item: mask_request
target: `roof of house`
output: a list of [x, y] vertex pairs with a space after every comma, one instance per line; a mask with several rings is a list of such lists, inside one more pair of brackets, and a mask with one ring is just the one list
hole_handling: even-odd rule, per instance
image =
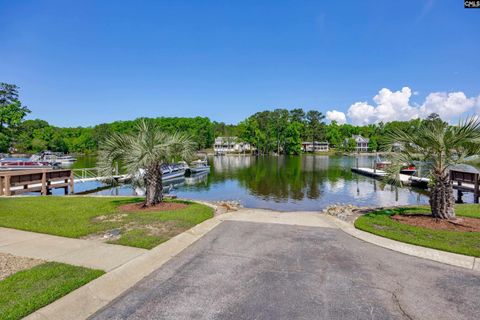
[[362, 142], [367, 143], [369, 142], [369, 138], [366, 138], [360, 135], [352, 135], [352, 137], [357, 143]]
[[[329, 145], [329, 142], [325, 141], [319, 142], [320, 141], [316, 141], [314, 142], [317, 146], [317, 144], [320, 145]], [[313, 146], [313, 142], [308, 141], [303, 141], [302, 144], [312, 144]]]
[[238, 139], [239, 138], [235, 136], [232, 136], [228, 137], [217, 137], [215, 138], [215, 142], [224, 142], [222, 141], [236, 142]]

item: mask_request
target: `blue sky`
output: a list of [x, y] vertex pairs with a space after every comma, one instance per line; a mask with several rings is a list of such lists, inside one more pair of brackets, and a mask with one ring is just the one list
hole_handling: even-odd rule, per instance
[[0, 81], [20, 85], [22, 101], [32, 109], [31, 118], [42, 118], [56, 125], [68, 126], [87, 125], [146, 116], [207, 116], [214, 120], [235, 124], [254, 112], [275, 107], [317, 109], [325, 113], [334, 110], [347, 116], [347, 122], [365, 123], [422, 115], [437, 108], [448, 118], [455, 119], [463, 113], [477, 113], [480, 109], [480, 10], [464, 9], [462, 0], [362, 1], [136, 1], [36, 1], [0, 0]]

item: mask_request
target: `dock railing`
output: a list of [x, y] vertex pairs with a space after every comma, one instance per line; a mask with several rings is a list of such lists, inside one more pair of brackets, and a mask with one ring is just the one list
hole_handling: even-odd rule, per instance
[[129, 179], [129, 176], [125, 174], [119, 174], [117, 166], [112, 171], [112, 176], [101, 176], [97, 167], [92, 168], [78, 168], [72, 169], [73, 175], [76, 182], [99, 181], [107, 182], [110, 181], [125, 181]]
[[72, 170], [68, 169], [57, 170], [49, 169], [36, 169], [32, 170], [23, 170], [1, 171], [0, 174], [0, 195], [9, 196], [24, 193], [35, 192], [39, 192], [43, 195], [47, 195], [50, 194], [52, 189], [63, 188], [65, 193], [65, 194], [74, 192], [74, 179]]
[[462, 185], [466, 184], [473, 185], [474, 203], [479, 203], [480, 189], [480, 173], [469, 172], [454, 170], [450, 170], [450, 180], [453, 182], [457, 182], [457, 189], [463, 191], [470, 191], [470, 188]]
[[76, 169], [72, 169], [73, 174], [75, 179], [92, 179], [98, 177], [98, 168], [78, 168]]

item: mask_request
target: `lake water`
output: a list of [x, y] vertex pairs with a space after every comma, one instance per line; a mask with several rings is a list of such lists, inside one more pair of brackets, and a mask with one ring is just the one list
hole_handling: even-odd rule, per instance
[[[384, 206], [428, 203], [428, 196], [424, 190], [408, 188], [396, 188], [389, 185], [385, 186], [379, 181], [350, 172], [351, 167], [355, 166], [356, 157], [336, 156], [306, 155], [302, 156], [257, 157], [243, 156], [228, 156], [210, 157], [209, 162], [212, 168], [210, 174], [187, 178], [165, 184], [166, 192], [185, 198], [208, 200], [231, 200], [238, 201], [245, 207], [265, 208], [285, 211], [296, 210], [319, 210], [333, 204], [352, 204], [362, 206]], [[106, 189], [93, 192], [102, 195], [134, 195], [138, 193], [128, 185], [113, 187], [103, 185]], [[76, 183], [76, 192], [102, 187], [101, 182]], [[95, 158], [85, 157], [76, 162], [73, 167], [95, 167]], [[371, 166], [373, 161], [372, 156], [359, 156], [359, 166]], [[465, 194], [464, 200], [471, 203], [470, 194]]]

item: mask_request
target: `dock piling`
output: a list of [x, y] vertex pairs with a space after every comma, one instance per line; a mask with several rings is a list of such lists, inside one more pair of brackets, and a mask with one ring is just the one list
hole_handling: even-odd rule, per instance
[[47, 195], [47, 184], [46, 175], [46, 171], [43, 171], [42, 176], [42, 183], [41, 181], [42, 186], [41, 191], [41, 195]]

